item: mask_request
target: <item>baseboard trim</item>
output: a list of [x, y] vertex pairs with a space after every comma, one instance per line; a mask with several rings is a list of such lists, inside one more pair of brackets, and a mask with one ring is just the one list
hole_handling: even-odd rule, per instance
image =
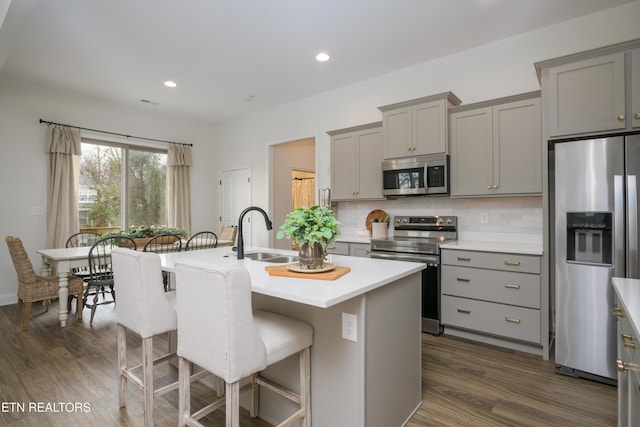
[[12, 305], [17, 303], [17, 296], [14, 294], [3, 294], [1, 295], [0, 296], [0, 306]]

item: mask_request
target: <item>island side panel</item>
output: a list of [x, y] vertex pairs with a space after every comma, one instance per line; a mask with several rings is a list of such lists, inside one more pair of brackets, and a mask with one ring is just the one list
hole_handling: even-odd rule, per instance
[[[253, 298], [253, 307], [290, 316], [309, 323], [314, 329], [314, 340], [311, 350], [311, 400], [312, 422], [313, 427], [358, 426], [364, 427], [364, 387], [363, 372], [364, 348], [362, 310], [364, 296], [360, 296], [328, 308], [320, 308], [254, 293]], [[281, 421], [294, 410], [288, 401], [266, 390], [262, 390], [260, 397], [260, 417], [273, 424]], [[263, 371], [265, 377], [275, 379], [295, 391], [299, 391], [297, 357], [291, 357]], [[358, 317], [358, 342], [342, 339], [342, 312], [354, 314]], [[338, 283], [327, 282], [327, 286], [334, 286]]]
[[365, 386], [366, 390], [365, 413], [365, 426], [370, 427], [402, 426], [422, 402], [421, 334], [421, 271], [365, 294], [366, 313], [365, 344]]

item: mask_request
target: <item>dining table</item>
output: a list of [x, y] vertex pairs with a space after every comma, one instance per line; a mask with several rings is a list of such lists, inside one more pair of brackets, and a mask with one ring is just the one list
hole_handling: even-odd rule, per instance
[[[68, 280], [71, 273], [74, 268], [89, 266], [88, 259], [88, 255], [91, 247], [85, 246], [83, 247], [60, 248], [48, 249], [41, 249], [37, 251], [41, 256], [43, 264], [41, 274], [44, 276], [49, 276], [55, 273], [58, 277], [59, 283], [59, 287], [58, 291], [59, 301], [67, 301], [68, 295]], [[67, 304], [59, 304], [59, 319], [62, 327], [65, 327], [68, 317], [68, 308]]]

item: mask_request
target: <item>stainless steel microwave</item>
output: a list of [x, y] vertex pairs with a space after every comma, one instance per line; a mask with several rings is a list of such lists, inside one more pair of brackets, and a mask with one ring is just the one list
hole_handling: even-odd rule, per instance
[[449, 193], [449, 162], [448, 155], [444, 154], [435, 154], [431, 155], [426, 155], [388, 160], [383, 161], [382, 165], [383, 179], [383, 195], [393, 197], [419, 195], [445, 195]]

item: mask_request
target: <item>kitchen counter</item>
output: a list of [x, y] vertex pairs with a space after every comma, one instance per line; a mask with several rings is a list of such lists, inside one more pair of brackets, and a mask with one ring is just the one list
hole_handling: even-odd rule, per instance
[[[163, 269], [169, 272], [174, 272], [174, 263], [178, 260], [186, 257], [218, 264], [240, 264], [248, 270], [251, 276], [253, 292], [295, 302], [322, 308], [327, 308], [361, 295], [426, 268], [423, 264], [400, 261], [374, 261], [368, 258], [352, 257], [337, 255], [330, 255], [330, 261], [337, 266], [348, 266], [352, 270], [335, 281], [308, 279], [301, 279], [288, 277], [270, 276], [264, 267], [268, 265], [279, 265], [249, 259], [237, 260], [235, 253], [226, 248], [216, 248], [204, 250], [161, 254]], [[297, 255], [296, 251], [254, 247], [246, 249], [245, 254], [253, 252], [266, 252], [290, 255]]]
[[458, 240], [451, 242], [442, 244], [440, 249], [446, 249], [465, 250], [491, 252], [508, 253], [528, 255], [542, 255], [543, 253], [542, 243], [527, 243], [513, 242], [464, 240]]
[[640, 279], [631, 279], [612, 277], [612, 284], [618, 296], [618, 302], [622, 307], [630, 322], [637, 336], [640, 336]]
[[[278, 313], [305, 321], [314, 328], [314, 340], [311, 349], [311, 403], [312, 425], [319, 427], [347, 426], [362, 427], [383, 427], [404, 425], [421, 403], [422, 396], [421, 339], [421, 272], [425, 264], [347, 256], [331, 255], [329, 261], [339, 266], [349, 266], [351, 271], [336, 280], [324, 280], [271, 276], [264, 270], [267, 265], [281, 265], [247, 259], [237, 260], [235, 254], [228, 247], [196, 251], [161, 254], [163, 270], [173, 272], [176, 260], [186, 258], [225, 265], [242, 265], [250, 272], [252, 283], [252, 304], [254, 308]], [[277, 424], [291, 414], [290, 404], [268, 390], [261, 390], [259, 416], [271, 424]], [[266, 370], [264, 375], [296, 389], [299, 369], [296, 357], [285, 360]], [[261, 248], [248, 248], [244, 253], [265, 252], [296, 255], [295, 251]], [[343, 314], [352, 314], [352, 327], [344, 328]], [[181, 283], [176, 283], [178, 293]]]

